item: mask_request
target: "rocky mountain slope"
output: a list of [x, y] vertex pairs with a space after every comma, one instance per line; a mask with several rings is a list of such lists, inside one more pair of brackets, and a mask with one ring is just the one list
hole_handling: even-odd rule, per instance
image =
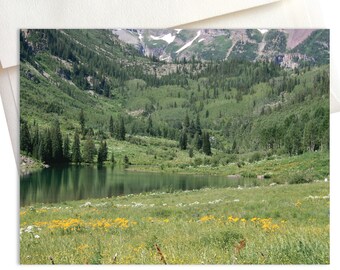
[[[282, 66], [293, 68], [297, 67], [299, 63], [304, 62], [317, 63], [321, 58], [325, 59], [329, 58], [329, 30], [299, 29], [281, 29], [277, 30], [261, 29], [237, 29], [233, 30], [221, 29], [197, 29], [193, 30], [185, 29], [167, 29], [163, 30], [157, 29], [116, 29], [111, 32], [124, 42], [132, 45], [139, 50], [142, 55], [155, 57], [162, 61], [173, 62], [180, 60], [190, 60], [194, 57], [203, 60], [244, 59], [252, 61], [261, 60], [272, 60], [281, 63]], [[324, 43], [316, 56], [314, 50], [307, 51], [302, 48], [313, 43], [314, 36], [323, 37]]]

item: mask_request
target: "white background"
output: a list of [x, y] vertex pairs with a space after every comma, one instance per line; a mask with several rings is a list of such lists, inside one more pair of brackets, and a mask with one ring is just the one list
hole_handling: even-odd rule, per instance
[[[0, 181], [2, 181], [2, 186], [0, 190], [0, 231], [1, 235], [0, 248], [0, 264], [4, 267], [11, 269], [14, 267], [27, 267], [25, 266], [19, 266], [19, 242], [18, 238], [19, 218], [19, 183], [16, 164], [1, 98], [0, 99]], [[330, 133], [331, 139], [331, 174], [330, 178], [331, 184], [331, 265], [320, 267], [330, 269], [339, 264], [339, 220], [336, 213], [336, 208], [339, 203], [339, 196], [337, 192], [339, 189], [339, 172], [340, 128], [340, 113], [331, 113], [331, 129]], [[331, 29], [331, 87], [334, 94], [338, 95], [339, 78], [336, 75], [335, 68], [339, 72], [337, 60], [340, 60], [339, 53], [340, 48], [339, 29], [336, 25], [340, 23], [337, 2], [330, 0], [326, 1], [318, 0], [309, 1], [299, 0], [294, 1], [303, 2], [310, 16], [317, 16], [321, 17], [318, 27]], [[299, 10], [290, 9], [287, 5], [288, 10], [281, 11], [295, 14], [295, 19], [299, 14]], [[276, 27], [267, 15], [267, 23], [265, 27], [271, 28]], [[211, 27], [212, 21], [203, 22], [191, 25], [208, 25], [204, 27]], [[280, 28], [293, 28], [291, 22], [287, 21], [287, 24], [281, 24]], [[214, 18], [214, 23], [223, 22], [229, 22], [225, 18]], [[240, 266], [213, 266], [217, 268], [245, 268]], [[159, 0], [153, 0], [158, 3], [160, 21], [164, 13], [159, 5]], [[0, 9], [4, 9], [6, 1], [0, 0]], [[306, 26], [310, 26], [310, 17], [301, 18], [306, 20]], [[245, 23], [244, 28], [248, 28], [257, 27]], [[25, 28], [29, 28], [31, 24], [27, 24], [19, 26]], [[116, 16], [113, 12], [112, 14], [105, 14], [105, 17]], [[292, 3], [294, 0], [281, 0], [287, 3]], [[7, 14], [15, 19], [16, 13], [12, 14]], [[191, 22], [182, 18], [182, 23]], [[37, 5], [38, 1], [27, 1]], [[226, 23], [224, 29], [233, 24]], [[150, 23], [150, 27], [156, 27], [158, 26]], [[306, 268], [310, 269], [310, 266], [300, 267], [297, 268]], [[247, 12], [259, 12], [254, 9]], [[192, 13], [187, 6], [187, 13]], [[126, 9], [133, 8], [127, 4]], [[28, 268], [36, 268], [40, 266], [32, 266]], [[214, 1], [208, 1], [212, 6]], [[203, 18], [199, 16], [196, 16], [199, 20]], [[159, 27], [164, 27], [167, 25], [159, 25]], [[182, 11], [181, 16], [186, 16]], [[144, 266], [145, 269], [151, 267], [149, 266]], [[220, 5], [224, 1], [218, 1]], [[141, 10], [141, 12], [147, 12], [147, 10]], [[273, 268], [281, 268], [279, 265]], [[82, 266], [76, 266], [72, 269], [77, 268]], [[254, 13], [255, 18], [259, 16]], [[281, 267], [286, 269], [287, 265]], [[56, 267], [66, 267], [64, 266], [53, 266]], [[272, 269], [274, 266], [267, 266]], [[99, 5], [100, 1], [95, 2]], [[134, 1], [128, 1], [130, 4]], [[97, 13], [98, 17], [102, 15]], [[298, 23], [301, 29], [301, 23]], [[318, 3], [315, 7], [313, 4]], [[190, 27], [190, 23], [186, 26]], [[259, 266], [262, 268], [266, 266]], [[291, 266], [295, 268], [298, 266]], [[121, 26], [116, 24], [117, 27]]]

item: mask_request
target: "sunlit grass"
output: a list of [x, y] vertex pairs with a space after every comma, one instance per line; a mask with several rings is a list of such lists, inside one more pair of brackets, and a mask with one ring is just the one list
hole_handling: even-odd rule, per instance
[[54, 264], [161, 264], [165, 263], [170, 264], [329, 264], [329, 183], [315, 182], [309, 184], [287, 185], [279, 185], [267, 187], [238, 189], [230, 188], [209, 189], [168, 193], [151, 193], [99, 199], [87, 201], [74, 201], [49, 205], [39, 204], [20, 208], [20, 263], [25, 264], [51, 264], [53, 259]]

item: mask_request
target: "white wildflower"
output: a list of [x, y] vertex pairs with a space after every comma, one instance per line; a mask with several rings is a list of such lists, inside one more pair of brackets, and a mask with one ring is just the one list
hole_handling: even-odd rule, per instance
[[92, 203], [91, 202], [87, 202], [82, 205], [79, 206], [81, 207], [88, 207], [92, 206]]
[[31, 233], [33, 231], [34, 227], [35, 226], [29, 225], [31, 226], [27, 226], [27, 227], [24, 231], [28, 233]]
[[208, 204], [215, 204], [223, 201], [221, 200], [223, 199], [217, 199], [213, 201], [209, 201]]
[[188, 204], [191, 205], [197, 205], [201, 203], [197, 201], [196, 201], [195, 202]]
[[39, 239], [41, 237], [38, 235], [34, 235], [35, 240], [36, 239]]
[[141, 207], [144, 205], [141, 203], [132, 202], [132, 207]]

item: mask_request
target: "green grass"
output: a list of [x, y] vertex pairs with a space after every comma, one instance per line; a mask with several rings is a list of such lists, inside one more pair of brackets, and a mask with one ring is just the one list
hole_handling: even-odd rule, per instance
[[157, 243], [168, 264], [329, 264], [329, 183], [315, 182], [307, 184], [285, 185], [238, 189], [231, 188], [209, 189], [169, 193], [152, 193], [91, 200], [90, 202], [82, 201], [74, 201], [48, 205], [38, 204], [20, 209], [20, 264], [50, 264], [52, 259], [55, 264], [162, 264], [161, 258], [155, 247]]
[[[126, 154], [133, 166], [129, 167], [130, 170], [143, 171], [151, 171], [206, 175], [225, 175], [238, 174], [246, 176], [269, 175], [274, 181], [281, 182], [285, 182], [287, 177], [291, 177], [298, 174], [302, 174], [306, 175], [313, 180], [321, 180], [329, 176], [329, 152], [323, 152], [307, 153], [296, 156], [270, 156], [272, 157], [261, 156], [260, 161], [249, 162], [251, 154], [246, 154], [237, 156], [232, 154], [228, 155], [213, 148], [213, 156], [209, 157], [198, 151], [194, 150], [194, 156], [190, 158], [187, 150], [180, 150], [176, 147], [179, 142], [158, 138], [154, 138], [139, 136], [134, 136], [132, 140], [139, 143], [135, 143], [116, 141], [108, 141], [109, 152], [113, 150], [116, 161], [121, 162]], [[196, 159], [201, 159], [203, 164], [197, 164]]]

